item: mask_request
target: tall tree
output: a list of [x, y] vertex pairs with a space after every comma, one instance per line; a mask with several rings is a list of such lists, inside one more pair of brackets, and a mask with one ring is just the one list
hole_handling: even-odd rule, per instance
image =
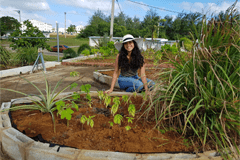
[[45, 37], [42, 32], [38, 28], [33, 26], [30, 21], [27, 20], [22, 23], [26, 26], [26, 30], [23, 31], [25, 32], [21, 32], [21, 30], [19, 28], [17, 29], [12, 33], [11, 34], [12, 37], [44, 37], [42, 38], [32, 38], [34, 39], [26, 38], [17, 38], [19, 39], [10, 38], [10, 40], [14, 43], [9, 46], [15, 48], [13, 49], [19, 48], [32, 47], [45, 48], [50, 49], [50, 46], [46, 43], [47, 39], [43, 38]]
[[3, 16], [5, 17], [1, 17], [0, 20], [0, 33], [2, 37], [4, 35], [8, 32], [12, 32], [17, 29], [19, 29], [19, 28], [21, 25], [15, 18], [7, 16]]
[[158, 25], [160, 21], [160, 18], [156, 11], [152, 9], [151, 8], [148, 12], [147, 10], [147, 13], [144, 19], [143, 24], [144, 27], [149, 29], [150, 34], [151, 34], [152, 39], [153, 41], [154, 30], [155, 32], [158, 28]]

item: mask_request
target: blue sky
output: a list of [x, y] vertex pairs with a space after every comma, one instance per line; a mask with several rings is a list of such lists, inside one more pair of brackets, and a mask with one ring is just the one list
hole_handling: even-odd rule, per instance
[[[33, 19], [52, 24], [54, 29], [56, 25], [56, 20], [59, 24], [59, 27], [63, 28], [65, 23], [65, 19], [64, 12], [66, 12], [66, 26], [68, 27], [72, 24], [77, 26], [82, 25], [87, 26], [89, 19], [98, 9], [102, 11], [106, 16], [110, 15], [111, 11], [112, 4], [112, 0], [0, 0], [0, 17], [5, 16], [10, 16], [15, 18], [19, 21], [19, 14], [13, 10], [20, 10], [21, 14], [21, 21], [29, 19]], [[120, 10], [130, 17], [137, 16], [142, 22], [147, 11], [151, 8], [146, 5], [158, 7], [164, 9], [164, 10], [156, 9], [156, 12], [163, 18], [167, 15], [175, 17], [177, 16], [177, 13], [166, 11], [167, 10], [178, 12], [183, 12], [187, 13], [192, 12], [199, 12], [204, 14], [206, 13], [209, 15], [213, 13], [218, 13], [221, 11], [225, 11], [229, 6], [235, 2], [235, 0], [177, 0], [131, 0], [140, 3], [145, 5], [137, 4], [129, 1], [129, 0], [118, 0], [118, 4], [115, 0], [115, 9], [114, 14], [117, 16]], [[240, 2], [237, 2], [236, 8], [240, 11]]]

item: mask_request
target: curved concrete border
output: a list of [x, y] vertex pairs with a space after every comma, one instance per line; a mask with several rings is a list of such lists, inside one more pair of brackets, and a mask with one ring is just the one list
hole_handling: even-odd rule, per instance
[[[96, 80], [109, 85], [110, 87], [112, 82], [112, 77], [110, 76], [104, 75], [98, 72], [107, 71], [112, 71], [115, 69], [108, 69], [106, 70], [98, 70], [94, 72], [93, 71], [93, 76]], [[120, 88], [118, 82], [118, 78], [117, 80], [114, 87], [116, 88]]]
[[[29, 65], [30, 66], [26, 66], [10, 69], [0, 71], [0, 78], [11, 76], [22, 74], [27, 73], [32, 71], [33, 66]], [[57, 65], [61, 65], [61, 62], [45, 62], [45, 67], [48, 68], [55, 67]], [[42, 63], [41, 62], [38, 66], [38, 68], [36, 67], [35, 66], [34, 71], [40, 69], [44, 68], [42, 67]]]
[[[127, 153], [104, 151], [87, 150], [81, 149], [77, 149], [66, 147], [60, 148], [60, 146], [51, 147], [50, 148], [48, 144], [35, 141], [13, 128], [12, 128], [9, 116], [8, 115], [8, 111], [0, 112], [0, 141], [2, 142], [2, 146], [3, 152], [7, 153], [10, 157], [16, 160], [107, 160], [105, 159], [112, 160], [152, 160], [175, 159], [191, 159], [202, 160], [216, 157], [220, 158], [218, 153], [215, 151], [210, 151], [196, 155], [197, 154], [188, 154], [184, 153], [172, 154], [167, 153], [151, 154], [143, 154]], [[11, 108], [11, 104], [26, 103], [30, 102], [26, 96], [25, 98], [13, 99], [9, 102], [2, 103], [0, 111], [7, 108]], [[109, 95], [112, 96], [130, 95], [133, 93], [121, 92], [113, 92]], [[67, 92], [61, 94], [58, 98], [68, 95], [72, 94], [74, 92]], [[97, 96], [98, 93], [95, 91], [90, 91], [91, 96]]]

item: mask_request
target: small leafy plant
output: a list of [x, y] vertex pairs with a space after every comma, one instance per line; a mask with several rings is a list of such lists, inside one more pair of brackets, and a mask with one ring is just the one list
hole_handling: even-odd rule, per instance
[[135, 105], [134, 104], [130, 104], [128, 108], [128, 110], [129, 114], [133, 116], [134, 118], [136, 110], [135, 108]]
[[78, 112], [78, 105], [76, 104], [72, 101], [72, 104], [64, 105], [66, 104], [62, 101], [58, 101], [56, 104], [57, 111], [58, 109], [57, 115], [59, 114], [61, 115], [61, 119], [62, 119], [66, 118], [67, 120], [67, 128], [69, 125], [69, 120], [71, 120], [72, 114], [75, 112], [70, 108], [75, 108]]
[[131, 127], [130, 126], [126, 126], [125, 128], [127, 131], [131, 129]]
[[73, 77], [79, 76], [80, 74], [80, 73], [76, 71], [72, 71], [71, 73], [70, 71], [70, 76]]
[[110, 121], [108, 122], [111, 128], [113, 126], [113, 122]]
[[94, 125], [94, 122], [92, 118], [96, 117], [95, 116], [94, 114], [93, 116], [89, 116], [89, 118], [87, 118], [87, 125], [90, 125], [91, 127], [92, 129]]
[[121, 125], [121, 122], [123, 118], [122, 115], [118, 114], [114, 116], [114, 123], [117, 124]]
[[108, 106], [111, 102], [111, 97], [109, 95], [105, 94], [104, 99], [104, 103], [107, 109]]
[[82, 131], [83, 129], [83, 125], [87, 120], [88, 118], [84, 115], [83, 114], [80, 120], [80, 121], [82, 124]]
[[87, 92], [86, 97], [88, 100], [88, 104], [91, 109], [92, 107], [91, 108], [92, 100], [90, 94], [89, 94], [91, 86], [90, 84], [85, 84], [87, 85], [82, 85], [80, 88], [82, 92], [83, 90], [86, 94]]
[[98, 92], [98, 96], [101, 102], [104, 98], [104, 95], [103, 91], [96, 91]]
[[133, 121], [131, 121], [135, 118], [129, 117], [125, 117], [128, 119], [128, 123], [133, 123]]
[[111, 109], [111, 113], [114, 115], [117, 111], [120, 103], [119, 97], [115, 97], [113, 100], [114, 104]]
[[142, 90], [141, 94], [143, 98], [144, 101], [148, 100], [147, 99], [147, 94], [143, 91]]

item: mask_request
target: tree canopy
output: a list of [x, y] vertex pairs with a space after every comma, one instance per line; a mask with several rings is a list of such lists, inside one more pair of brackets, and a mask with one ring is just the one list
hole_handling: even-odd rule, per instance
[[20, 29], [18, 28], [22, 25], [18, 22], [18, 20], [12, 17], [6, 16], [4, 16], [0, 18], [0, 32], [2, 37], [4, 35], [8, 32], [12, 32], [17, 29]]
[[36, 27], [34, 27], [30, 21], [27, 20], [22, 23], [28, 28], [22, 32], [18, 27], [12, 34], [11, 32], [11, 37], [44, 37], [42, 38], [32, 38], [34, 39], [26, 38], [10, 38], [9, 40], [13, 42], [14, 43], [9, 46], [14, 48], [13, 49], [19, 48], [23, 48], [28, 47], [28, 48], [32, 47], [36, 47], [44, 49], [45, 48], [50, 49], [50, 46], [45, 42], [48, 40], [43, 38], [45, 37], [42, 32]]

